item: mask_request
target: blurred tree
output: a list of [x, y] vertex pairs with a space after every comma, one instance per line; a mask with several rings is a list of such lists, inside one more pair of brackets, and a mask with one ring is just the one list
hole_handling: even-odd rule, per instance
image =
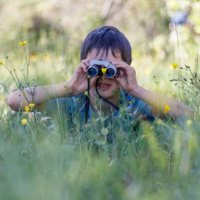
[[112, 0], [105, 0], [101, 11], [101, 17], [104, 24], [106, 24], [107, 21], [111, 20], [113, 16], [118, 14], [118, 12], [120, 12], [123, 8], [127, 2], [127, 0], [120, 0], [116, 1]]
[[[31, 51], [46, 51], [46, 49], [56, 52], [64, 52], [68, 49], [71, 52], [77, 52], [83, 38], [90, 30], [97, 26], [106, 25], [111, 25], [116, 26], [125, 32], [132, 45], [136, 47], [139, 54], [143, 54], [153, 56], [157, 56], [158, 59], [165, 58], [170, 52], [168, 47], [169, 27], [168, 27], [171, 14], [170, 13], [174, 8], [168, 5], [177, 3], [176, 9], [185, 2], [189, 2], [196, 5], [200, 3], [194, 1], [190, 2], [189, 0], [180, 1], [168, 0], [151, 0], [147, 1], [143, 0], [96, 0], [92, 1], [86, 0], [61, 0], [57, 1], [53, 0], [40, 1], [34, 0], [27, 1], [19, 0], [14, 2], [10, 0], [5, 2], [1, 1], [0, 8], [1, 9], [0, 16], [1, 23], [0, 34], [1, 45], [6, 48], [7, 48], [9, 42], [16, 40], [18, 41], [26, 39], [31, 40]], [[195, 6], [196, 12], [194, 12], [192, 17], [197, 21], [198, 6]], [[164, 52], [161, 57], [160, 51]], [[199, 29], [196, 25], [195, 30]]]

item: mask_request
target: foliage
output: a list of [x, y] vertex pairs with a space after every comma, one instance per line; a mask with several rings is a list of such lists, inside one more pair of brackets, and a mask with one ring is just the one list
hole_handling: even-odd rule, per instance
[[[180, 5], [175, 1], [135, 1], [95, 1], [91, 4], [86, 1], [61, 1], [55, 7], [54, 1], [40, 2], [33, 0], [24, 2], [19, 0], [12, 5], [10, 1], [0, 3], [1, 12], [0, 16], [2, 20], [0, 36], [1, 43], [0, 62], [0, 171], [0, 199], [128, 199], [199, 199], [199, 168], [200, 164], [199, 139], [200, 118], [199, 113], [199, 84], [200, 76], [198, 70], [199, 65], [197, 53], [197, 45], [199, 38], [188, 32], [186, 27], [179, 27], [180, 35], [170, 43], [169, 36], [168, 22], [170, 14], [177, 10], [181, 9], [191, 1], [186, 0]], [[105, 123], [106, 119], [101, 115], [86, 126], [82, 126], [74, 117], [74, 127], [68, 128], [65, 121], [59, 116], [53, 118], [44, 112], [38, 112], [31, 103], [23, 112], [13, 112], [6, 105], [6, 96], [11, 90], [16, 89], [61, 81], [68, 79], [79, 62], [79, 51], [81, 43], [86, 33], [95, 27], [104, 24], [112, 24], [117, 26], [125, 32], [133, 45], [133, 64], [136, 68], [139, 83], [148, 88], [155, 89], [163, 93], [174, 95], [191, 106], [195, 112], [195, 118], [177, 122], [157, 120], [151, 124], [144, 122], [132, 127], [123, 114], [113, 124]], [[194, 12], [191, 17], [199, 29], [199, 1], [192, 1]], [[108, 2], [113, 2], [109, 8]]]

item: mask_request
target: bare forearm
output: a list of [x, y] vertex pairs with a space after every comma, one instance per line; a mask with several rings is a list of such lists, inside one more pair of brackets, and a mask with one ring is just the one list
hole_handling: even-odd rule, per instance
[[[136, 89], [131, 92], [131, 94], [144, 101], [151, 106], [152, 106], [152, 112], [156, 115], [160, 116], [164, 114], [167, 114], [173, 116], [173, 117], [177, 117], [186, 116], [191, 117], [193, 116], [193, 112], [191, 108], [183, 103], [177, 100], [170, 98], [166, 96], [149, 91], [141, 87], [137, 87]], [[165, 108], [167, 105], [169, 109], [170, 110], [166, 113]]]
[[71, 95], [71, 92], [66, 83], [67, 82], [63, 82], [63, 83], [56, 84], [44, 86], [38, 86], [34, 88], [26, 88], [22, 90], [18, 90], [13, 92], [8, 96], [7, 101], [8, 105], [14, 110], [18, 110], [29, 104], [31, 102], [36, 103], [34, 104], [39, 105], [43, 103], [49, 99], [58, 97], [69, 96]]

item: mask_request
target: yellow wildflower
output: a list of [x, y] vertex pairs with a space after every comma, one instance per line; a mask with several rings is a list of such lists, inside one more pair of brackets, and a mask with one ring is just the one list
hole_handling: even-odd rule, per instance
[[49, 54], [45, 54], [44, 57], [44, 61], [50, 61], [51, 60], [51, 56]]
[[24, 46], [29, 42], [25, 41], [21, 41], [20, 43], [19, 41], [19, 46]]
[[33, 53], [33, 54], [30, 55], [30, 61], [35, 62], [38, 60], [38, 55]]
[[0, 65], [5, 65], [5, 62], [2, 60], [0, 60]]
[[35, 103], [30, 103], [29, 106], [30, 109], [33, 109], [35, 107]]
[[176, 63], [172, 63], [174, 64], [171, 64], [172, 69], [176, 69], [178, 66], [178, 64]]
[[29, 112], [30, 111], [29, 106], [25, 106], [24, 109], [25, 112]]
[[107, 70], [108, 69], [104, 67], [102, 68], [101, 69], [102, 74], [105, 74]]
[[27, 123], [27, 119], [23, 118], [21, 121], [21, 125], [25, 126]]
[[170, 106], [169, 105], [165, 105], [164, 107], [164, 111], [163, 109], [164, 113], [168, 113], [170, 110]]

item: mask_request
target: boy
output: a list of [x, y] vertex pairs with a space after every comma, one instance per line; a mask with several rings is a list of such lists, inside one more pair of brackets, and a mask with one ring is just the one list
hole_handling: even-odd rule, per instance
[[[131, 55], [131, 47], [129, 42], [125, 36], [117, 28], [109, 26], [104, 26], [94, 30], [87, 35], [82, 45], [81, 52], [81, 62], [69, 81], [51, 85], [43, 86], [39, 86], [35, 88], [24, 88], [24, 94], [19, 90], [12, 92], [8, 97], [7, 102], [11, 109], [17, 111], [22, 109], [31, 102], [38, 106], [46, 102], [52, 105], [60, 105], [62, 111], [68, 114], [68, 116], [73, 118], [74, 115], [80, 115], [81, 120], [85, 119], [85, 122], [93, 116], [98, 113], [99, 109], [106, 116], [117, 116], [119, 113], [119, 108], [125, 104], [127, 113], [133, 117], [133, 119], [144, 119], [152, 122], [156, 116], [161, 118], [169, 116], [175, 120], [184, 117], [190, 117], [194, 114], [190, 107], [174, 99], [154, 93], [138, 85], [137, 81], [135, 68], [131, 67], [130, 66], [132, 60]], [[106, 76], [106, 66], [103, 66], [103, 70], [99, 69], [101, 73], [93, 77], [88, 77], [88, 69], [92, 61], [99, 62], [108, 63], [113, 66], [118, 73], [119, 74], [111, 78]], [[167, 105], [167, 111], [164, 109]]]

